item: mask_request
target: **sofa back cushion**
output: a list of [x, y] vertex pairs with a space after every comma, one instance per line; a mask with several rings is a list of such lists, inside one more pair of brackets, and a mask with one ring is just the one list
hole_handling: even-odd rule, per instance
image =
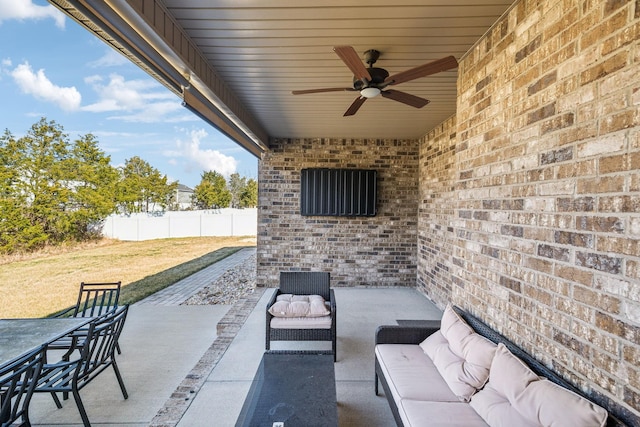
[[496, 344], [474, 332], [472, 328], [454, 312], [451, 306], [447, 306], [443, 314], [440, 331], [436, 332], [423, 341], [420, 345], [427, 356], [431, 359], [441, 375], [445, 380], [451, 391], [455, 393], [461, 401], [468, 402], [473, 394], [485, 385], [489, 377], [489, 372], [495, 351]]
[[473, 396], [470, 404], [489, 425], [551, 426], [568, 426], [601, 427], [607, 424], [607, 411], [588, 400], [548, 380], [533, 373], [521, 360], [516, 357], [501, 342], [497, 349], [491, 367], [489, 380], [485, 387]]

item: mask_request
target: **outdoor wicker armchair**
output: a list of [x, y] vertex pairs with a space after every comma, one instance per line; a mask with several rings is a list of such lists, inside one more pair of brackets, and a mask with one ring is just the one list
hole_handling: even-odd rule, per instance
[[[331, 341], [334, 362], [337, 358], [336, 305], [334, 290], [330, 288], [330, 272], [281, 272], [279, 287], [276, 291], [267, 305], [266, 316], [266, 350], [270, 350], [271, 341]], [[291, 327], [287, 326], [287, 322], [282, 322], [280, 318], [274, 318], [269, 309], [276, 301], [278, 296], [283, 294], [304, 295], [319, 295], [327, 302], [330, 313], [327, 317], [331, 321], [320, 327], [314, 325], [318, 322], [313, 319], [309, 319], [309, 328], [304, 325], [305, 319], [297, 319]]]

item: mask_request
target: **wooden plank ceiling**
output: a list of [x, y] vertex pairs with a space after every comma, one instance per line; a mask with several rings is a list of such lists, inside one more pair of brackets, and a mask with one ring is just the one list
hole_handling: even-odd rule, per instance
[[455, 112], [457, 70], [452, 70], [398, 85], [393, 88], [431, 100], [430, 104], [418, 109], [381, 97], [369, 99], [353, 117], [342, 116], [357, 96], [358, 92], [335, 92], [292, 96], [291, 90], [352, 86], [352, 73], [333, 51], [333, 46], [350, 45], [364, 58], [364, 52], [369, 49], [381, 51], [377, 65], [392, 74], [450, 55], [460, 59], [511, 5], [512, 0], [477, 1], [471, 0], [404, 0], [400, 2], [373, 0], [365, 2], [349, 0], [302, 1], [298, 0], [164, 0], [168, 10], [205, 55], [209, 62], [271, 136], [288, 137], [344, 137], [419, 138]]
[[[112, 0], [109, 7], [122, 10], [128, 1], [134, 10], [162, 6], [171, 21], [177, 25], [231, 91], [246, 113], [271, 137], [417, 138], [424, 135], [455, 112], [457, 70], [451, 70], [400, 84], [392, 88], [431, 100], [420, 110], [380, 96], [367, 100], [354, 117], [343, 117], [344, 113], [358, 96], [357, 92], [338, 92], [292, 95], [291, 90], [340, 87], [352, 87], [353, 74], [332, 50], [334, 46], [352, 45], [363, 60], [365, 50], [374, 49], [382, 52], [376, 66], [387, 70], [391, 75], [450, 55], [460, 59], [510, 7], [514, 0], [402, 0], [398, 2], [378, 0], [359, 1], [351, 0], [167, 0], [154, 2], [150, 0]], [[68, 7], [71, 3], [93, 9], [96, 16], [102, 13], [94, 3], [83, 0], [50, 0], [71, 15]], [[127, 35], [111, 19], [112, 34]]]

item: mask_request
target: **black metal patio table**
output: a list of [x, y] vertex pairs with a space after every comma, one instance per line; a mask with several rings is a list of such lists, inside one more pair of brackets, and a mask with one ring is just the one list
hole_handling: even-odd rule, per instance
[[333, 354], [329, 352], [285, 351], [268, 351], [264, 355], [257, 371], [235, 427], [294, 427], [337, 426], [337, 405]]
[[18, 319], [0, 319], [0, 366], [1, 366], [43, 345], [52, 342], [61, 337], [85, 325], [93, 319], [88, 317], [86, 318], [40, 318]]

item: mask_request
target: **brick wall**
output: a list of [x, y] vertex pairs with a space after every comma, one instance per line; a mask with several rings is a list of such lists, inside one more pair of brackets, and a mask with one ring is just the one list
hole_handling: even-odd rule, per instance
[[449, 300], [454, 282], [452, 274], [456, 268], [453, 256], [455, 238], [452, 220], [454, 213], [455, 184], [458, 172], [456, 166], [456, 120], [454, 116], [429, 133], [420, 143], [419, 166], [419, 200], [418, 223], [418, 264], [417, 287], [426, 290], [431, 299], [443, 308]]
[[619, 405], [636, 417], [640, 415], [640, 45], [640, 2], [615, 0], [590, 1], [552, 0], [521, 1], [460, 61], [457, 116], [427, 135], [420, 145], [420, 203], [418, 243], [418, 285], [441, 306], [449, 300], [470, 310], [582, 388], [595, 391], [611, 405]]
[[[257, 283], [261, 286], [277, 286], [280, 271], [304, 270], [331, 271], [333, 286], [388, 285], [414, 286], [416, 275], [416, 221], [418, 182], [418, 140], [275, 139], [270, 142], [270, 149], [263, 157], [259, 165], [259, 197], [257, 243]], [[300, 169], [315, 167], [329, 168], [376, 169], [378, 174], [378, 194], [377, 215], [373, 217], [329, 217], [300, 215]]]

